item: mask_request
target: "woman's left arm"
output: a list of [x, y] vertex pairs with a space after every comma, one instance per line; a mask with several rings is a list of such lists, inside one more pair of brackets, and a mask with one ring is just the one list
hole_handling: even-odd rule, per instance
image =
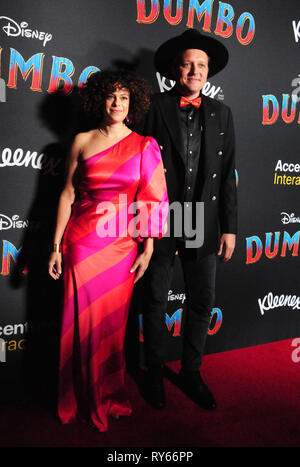
[[131, 269], [130, 270], [131, 274], [137, 270], [135, 279], [134, 283], [136, 283], [144, 274], [149, 264], [153, 251], [153, 238], [147, 238], [144, 243], [144, 250], [136, 259]]
[[148, 266], [154, 249], [154, 238], [161, 238], [166, 234], [167, 228], [168, 209], [169, 207], [166, 181], [165, 174], [160, 151], [157, 141], [151, 137], [144, 138], [144, 146], [141, 159], [141, 177], [139, 189], [137, 195], [137, 201], [141, 211], [140, 228], [138, 241], [144, 241], [144, 251], [137, 258], [130, 271], [133, 272], [137, 270], [135, 279], [135, 283], [142, 277]]

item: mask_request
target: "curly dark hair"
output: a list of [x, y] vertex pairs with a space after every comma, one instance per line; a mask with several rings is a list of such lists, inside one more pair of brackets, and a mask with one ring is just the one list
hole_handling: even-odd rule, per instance
[[148, 110], [150, 105], [150, 95], [151, 89], [144, 79], [126, 70], [103, 70], [92, 74], [81, 88], [79, 92], [83, 103], [83, 109], [95, 125], [99, 125], [103, 118], [104, 104], [105, 100], [109, 94], [120, 88], [126, 88], [130, 94], [130, 100], [127, 126], [133, 126], [139, 122]]

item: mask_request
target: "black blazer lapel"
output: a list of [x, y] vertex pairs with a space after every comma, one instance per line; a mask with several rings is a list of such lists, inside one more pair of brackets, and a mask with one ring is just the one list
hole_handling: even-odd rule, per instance
[[218, 117], [214, 105], [213, 106], [209, 97], [202, 96], [203, 114], [203, 142], [201, 157], [203, 164], [202, 166], [203, 170], [203, 190], [205, 189], [205, 185], [209, 179], [211, 168], [217, 148], [219, 139], [219, 128]]
[[180, 137], [181, 132], [180, 129], [180, 125], [178, 116], [177, 107], [178, 103], [176, 93], [169, 92], [164, 95], [164, 100], [159, 103], [160, 110], [165, 124], [169, 131], [173, 144], [177, 151], [180, 155], [185, 164], [185, 155], [182, 141]]

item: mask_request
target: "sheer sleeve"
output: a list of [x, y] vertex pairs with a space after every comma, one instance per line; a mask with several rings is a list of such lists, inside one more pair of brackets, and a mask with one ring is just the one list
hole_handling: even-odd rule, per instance
[[152, 137], [145, 137], [141, 156], [140, 183], [136, 198], [138, 211], [137, 234], [137, 240], [142, 242], [145, 238], [152, 237], [160, 238], [166, 234], [167, 230], [167, 222], [169, 207], [167, 188], [164, 169], [160, 151], [157, 141]]

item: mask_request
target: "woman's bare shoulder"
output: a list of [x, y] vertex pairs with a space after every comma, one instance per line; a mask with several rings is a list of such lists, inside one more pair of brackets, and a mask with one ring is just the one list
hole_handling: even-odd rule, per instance
[[75, 135], [74, 139], [73, 140], [72, 148], [77, 152], [81, 153], [83, 152], [85, 147], [90, 143], [92, 139], [95, 135], [95, 130], [91, 130], [86, 132], [81, 132]]
[[85, 144], [91, 140], [94, 136], [95, 132], [95, 130], [89, 130], [91, 131], [81, 132], [76, 134], [74, 138], [73, 143], [78, 144]]

